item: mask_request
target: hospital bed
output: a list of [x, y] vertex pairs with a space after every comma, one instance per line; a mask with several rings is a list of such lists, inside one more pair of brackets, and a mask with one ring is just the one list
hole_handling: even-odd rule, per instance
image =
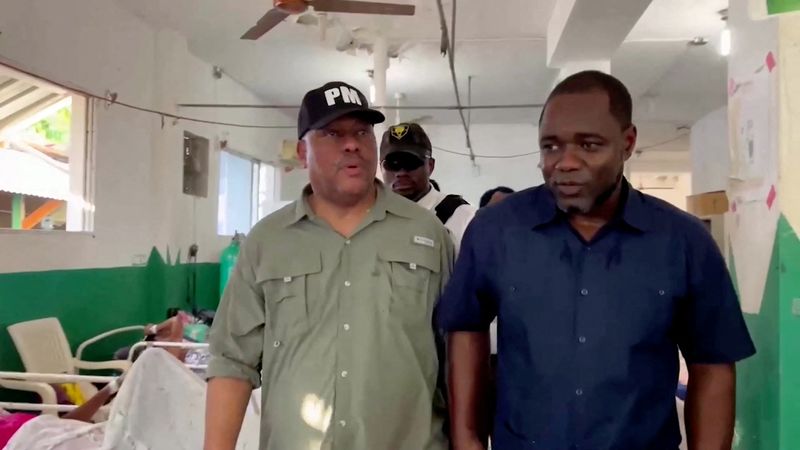
[[[64, 433], [65, 445], [56, 449], [79, 448], [83, 450], [195, 449], [202, 447], [206, 383], [185, 365], [159, 347], [174, 347], [203, 348], [199, 344], [148, 342], [139, 347], [147, 347], [132, 365], [116, 397], [110, 407], [107, 421], [97, 424], [78, 423], [71, 433]], [[258, 450], [260, 422], [260, 390], [255, 390], [252, 395], [236, 450]], [[65, 375], [0, 372], [0, 379], [7, 381], [20, 380], [39, 383], [84, 381], [89, 382], [108, 382], [114, 377], [95, 377], [80, 375]], [[23, 426], [9, 443], [7, 450], [40, 450], [45, 448], [41, 437], [33, 435], [37, 430], [33, 420]], [[48, 412], [53, 411], [68, 411], [75, 407], [61, 405], [0, 402], [0, 407], [7, 409]], [[70, 447], [66, 440], [75, 438], [76, 434], [89, 432], [101, 435], [102, 444], [89, 448], [85, 442], [80, 447]], [[52, 445], [53, 436], [48, 436], [48, 445]]]
[[[106, 384], [114, 380], [115, 376], [100, 376], [82, 375], [67, 373], [47, 373], [0, 371], [0, 386], [7, 389], [34, 393], [40, 397], [42, 403], [0, 402], [0, 407], [7, 410], [30, 411], [53, 415], [75, 409], [76, 405], [62, 405], [57, 403], [57, 396], [53, 384], [74, 383], [83, 385]], [[131, 346], [127, 361], [121, 361], [115, 366], [128, 368], [132, 366], [134, 356], [139, 349], [158, 348], [207, 349], [209, 344], [203, 343], [148, 341], [141, 341]], [[208, 366], [204, 364], [184, 364], [188, 369], [197, 370], [205, 370]]]
[[[83, 357], [85, 350], [90, 346], [107, 338], [118, 334], [144, 331], [144, 326], [128, 326], [104, 332], [81, 343], [73, 356], [69, 343], [59, 320], [55, 316], [13, 324], [7, 328], [26, 371], [34, 375], [58, 374], [69, 375], [78, 375], [80, 370], [113, 370], [124, 373], [130, 366], [130, 362], [123, 360], [99, 361], [85, 361]], [[0, 377], [0, 387], [8, 389], [31, 392], [37, 394], [42, 400], [42, 404], [55, 404], [57, 396], [54, 388], [39, 376], [29, 377], [16, 376], [12, 378]], [[89, 398], [98, 392], [93, 383], [102, 383], [102, 381], [89, 381], [83, 378], [68, 378], [52, 379], [48, 381], [54, 384], [75, 382], [84, 398]], [[57, 410], [50, 409], [42, 411], [48, 414], [55, 414]], [[72, 381], [58, 381], [68, 379]]]

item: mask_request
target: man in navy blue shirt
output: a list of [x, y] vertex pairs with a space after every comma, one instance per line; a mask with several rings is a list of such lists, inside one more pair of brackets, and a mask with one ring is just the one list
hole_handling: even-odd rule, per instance
[[678, 350], [686, 357], [690, 373], [686, 411], [689, 449], [731, 449], [735, 407], [735, 362], [756, 352], [746, 328], [732, 283], [720, 252], [701, 222], [664, 202], [634, 190], [623, 176], [623, 167], [635, 148], [637, 132], [632, 122], [632, 100], [625, 86], [610, 75], [592, 71], [578, 73], [559, 83], [546, 102], [540, 121], [541, 170], [546, 184], [510, 196], [503, 202], [479, 212], [467, 231], [453, 276], [436, 312], [440, 326], [449, 336], [449, 381], [453, 443], [456, 450], [484, 450], [488, 425], [485, 381], [488, 369], [488, 327], [496, 316], [498, 320], [497, 410], [493, 419], [493, 447], [498, 450], [536, 449], [557, 450], [676, 450], [681, 442], [675, 398], [679, 367]]

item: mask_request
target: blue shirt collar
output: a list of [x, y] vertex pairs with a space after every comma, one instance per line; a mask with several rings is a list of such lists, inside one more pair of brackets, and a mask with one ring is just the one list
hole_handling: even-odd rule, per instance
[[[623, 188], [622, 197], [624, 202], [618, 219], [627, 225], [639, 231], [643, 232], [652, 229], [651, 213], [648, 209], [648, 205], [645, 196], [630, 185], [627, 179], [623, 178]], [[535, 190], [535, 195], [531, 198], [533, 205], [532, 223], [534, 228], [542, 226], [550, 223], [561, 217], [562, 213], [558, 208], [554, 196], [550, 190], [545, 184], [539, 187], [541, 188]]]

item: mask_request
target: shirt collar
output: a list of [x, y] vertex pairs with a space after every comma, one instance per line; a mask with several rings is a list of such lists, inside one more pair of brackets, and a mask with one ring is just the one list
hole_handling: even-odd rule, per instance
[[443, 198], [443, 196], [440, 192], [433, 188], [433, 186], [429, 185], [429, 191], [422, 198], [417, 201], [417, 204], [425, 209], [432, 210], [440, 203]]
[[[632, 187], [627, 180], [623, 177], [622, 194], [621, 192], [622, 206], [617, 216], [612, 222], [619, 220], [639, 231], [646, 231], [651, 229], [652, 223], [644, 195]], [[552, 222], [562, 215], [561, 211], [558, 208], [554, 196], [550, 190], [546, 185], [542, 185], [541, 189], [537, 190], [537, 194], [532, 197], [533, 207], [534, 213], [532, 219], [533, 227], [536, 228]]]
[[[370, 211], [369, 217], [373, 221], [379, 221], [384, 219], [387, 213], [409, 218], [414, 217], [414, 204], [391, 192], [386, 188], [385, 184], [376, 179], [375, 181], [376, 189], [376, 201]], [[308, 202], [308, 198], [313, 192], [311, 185], [307, 183], [302, 192], [301, 198], [295, 201], [294, 213], [290, 220], [285, 223], [285, 227], [289, 227], [297, 223], [306, 218], [313, 219], [315, 215]]]

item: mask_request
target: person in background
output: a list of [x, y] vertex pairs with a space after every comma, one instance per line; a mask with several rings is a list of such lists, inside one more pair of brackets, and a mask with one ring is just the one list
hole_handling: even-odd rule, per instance
[[449, 447], [444, 428], [446, 409], [443, 392], [437, 390], [439, 361], [433, 327], [433, 309], [450, 274], [454, 248], [443, 225], [426, 210], [394, 193], [374, 178], [377, 170], [377, 147], [372, 125], [384, 121], [382, 113], [369, 108], [365, 95], [346, 83], [332, 82], [305, 94], [298, 119], [298, 155], [308, 166], [310, 183], [297, 201], [262, 220], [253, 228], [243, 246], [211, 329], [205, 450], [233, 450], [252, 389], [262, 385], [262, 417], [260, 444], [261, 450], [318, 448], [356, 450], [444, 450]]
[[681, 349], [689, 371], [686, 406], [687, 441], [690, 449], [730, 449], [733, 435], [735, 400], [735, 363], [755, 353], [726, 264], [714, 240], [700, 221], [665, 202], [635, 190], [623, 176], [624, 165], [636, 147], [637, 131], [632, 122], [632, 100], [627, 88], [615, 77], [591, 70], [567, 77], [556, 86], [545, 103], [540, 122], [539, 141], [544, 184], [514, 195], [477, 215], [467, 232], [453, 276], [438, 307], [438, 325], [449, 333], [449, 382], [454, 450], [485, 449], [487, 424], [483, 415], [489, 351], [488, 328], [493, 318], [498, 318], [498, 353], [497, 406], [492, 437], [493, 447], [504, 450], [539, 448], [551, 450], [678, 449], [681, 439], [675, 396]]
[[479, 203], [479, 208], [483, 208], [497, 203], [504, 199], [515, 192], [514, 190], [508, 187], [502, 186], [497, 187], [486, 191], [481, 197]]
[[435, 168], [435, 160], [432, 156], [432, 144], [424, 130], [418, 123], [402, 123], [390, 127], [383, 135], [380, 148], [381, 167], [384, 181], [396, 193], [435, 213], [450, 233], [454, 242], [457, 256], [460, 246], [461, 240], [469, 223], [475, 215], [475, 209], [459, 195], [453, 194], [445, 195], [432, 186], [430, 177]]

